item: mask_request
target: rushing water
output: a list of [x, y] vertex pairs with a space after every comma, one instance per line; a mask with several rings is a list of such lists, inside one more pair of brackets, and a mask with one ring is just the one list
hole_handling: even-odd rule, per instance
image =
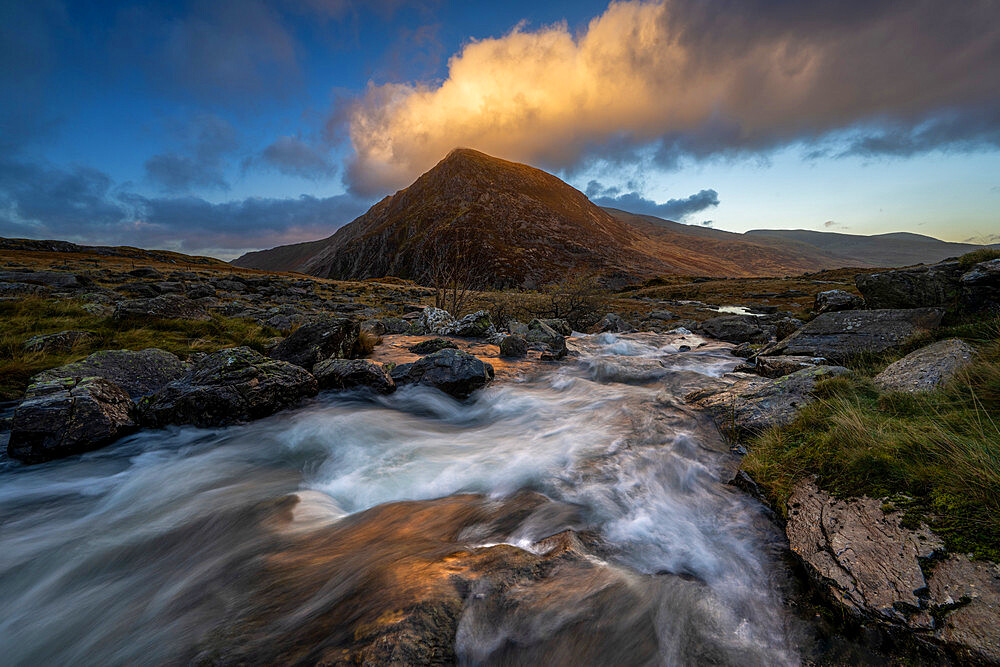
[[[606, 335], [573, 339], [579, 358], [522, 380], [491, 387], [463, 404], [433, 390], [409, 387], [385, 398], [362, 394], [326, 394], [299, 408], [247, 425], [211, 430], [184, 428], [141, 432], [104, 450], [68, 460], [30, 467], [8, 464], [0, 472], [0, 660], [5, 664], [145, 664], [186, 661], [205, 632], [239, 604], [226, 594], [233, 575], [271, 547], [269, 535], [251, 517], [255, 507], [294, 492], [301, 497], [295, 521], [305, 530], [389, 501], [436, 498], [466, 491], [502, 497], [526, 488], [583, 508], [586, 524], [600, 534], [618, 564], [642, 573], [700, 582], [697, 595], [652, 585], [646, 595], [659, 596], [656, 634], [661, 664], [691, 664], [704, 655], [735, 664], [794, 664], [798, 659], [779, 591], [784, 575], [774, 556], [777, 537], [759, 505], [726, 484], [734, 461], [715, 431], [683, 407], [682, 395], [729, 370], [738, 362], [721, 347], [697, 347], [698, 340], [648, 334]], [[466, 662], [489, 661], [490, 649], [479, 635], [461, 630], [457, 642], [459, 659]], [[504, 539], [525, 546], [561, 527], [527, 522]]]

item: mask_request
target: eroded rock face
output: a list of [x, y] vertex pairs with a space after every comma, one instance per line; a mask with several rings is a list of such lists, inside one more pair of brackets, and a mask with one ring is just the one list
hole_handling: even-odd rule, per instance
[[810, 393], [819, 380], [847, 373], [848, 369], [837, 366], [817, 366], [803, 369], [775, 379], [764, 378], [755, 375], [731, 374], [735, 381], [730, 384], [691, 393], [684, 398], [697, 408], [709, 411], [722, 431], [735, 435], [759, 432], [769, 427], [785, 425], [793, 421], [799, 408], [813, 400]]
[[829, 290], [817, 293], [815, 298], [814, 311], [819, 314], [826, 312], [831, 312], [860, 309], [864, 306], [864, 301], [862, 298], [843, 290]]
[[158, 428], [170, 424], [191, 424], [201, 427], [218, 426], [265, 417], [317, 393], [317, 381], [313, 376], [297, 365], [267, 358], [249, 348], [239, 347], [215, 352], [198, 361], [189, 372], [140, 402], [137, 408], [142, 424]]
[[211, 317], [205, 308], [196, 302], [177, 294], [166, 294], [149, 299], [136, 299], [119, 302], [115, 308], [113, 315], [113, 319], [140, 318], [183, 319], [199, 321], [209, 321]]
[[84, 378], [56, 378], [33, 383], [14, 413], [7, 449], [9, 457], [31, 463], [36, 463], [93, 450], [104, 446], [135, 429], [131, 414], [133, 404], [128, 395], [119, 387], [105, 378], [88, 377]]
[[360, 330], [358, 322], [351, 319], [323, 315], [312, 319], [298, 328], [273, 349], [270, 356], [274, 359], [291, 363], [306, 369], [312, 369], [318, 362], [333, 358], [351, 358]]
[[884, 309], [878, 310], [855, 310], [823, 313], [794, 333], [763, 352], [765, 356], [781, 355], [822, 357], [836, 363], [841, 363], [863, 353], [880, 353], [899, 347], [918, 333], [936, 328], [940, 325], [944, 310], [936, 308], [919, 308], [903, 310]]
[[909, 309], [931, 307], [951, 308], [957, 303], [960, 291], [959, 280], [962, 274], [962, 270], [958, 262], [943, 262], [943, 263], [900, 270], [887, 271], [873, 274], [860, 274], [855, 278], [856, 286], [863, 296], [868, 307], [874, 309]]
[[320, 389], [328, 389], [343, 390], [366, 387], [383, 394], [392, 393], [396, 388], [395, 383], [390, 376], [381, 365], [367, 359], [329, 359], [316, 365], [313, 370], [313, 374], [316, 379]]
[[884, 627], [905, 629], [915, 639], [942, 646], [957, 656], [976, 663], [997, 664], [1000, 660], [1000, 571], [995, 563], [969, 561], [964, 555], [945, 555], [940, 540], [924, 527], [916, 531], [902, 526], [900, 513], [885, 514], [880, 500], [864, 497], [842, 501], [821, 490], [810, 480], [798, 483], [789, 500], [786, 531], [790, 547], [821, 591], [855, 617], [876, 621]]
[[962, 368], [972, 362], [976, 351], [969, 345], [958, 339], [947, 339], [931, 344], [913, 352], [891, 364], [874, 378], [874, 383], [881, 388], [890, 391], [917, 392], [933, 390], [950, 379]]
[[708, 337], [736, 344], [743, 343], [757, 343], [766, 341], [768, 337], [767, 332], [761, 327], [757, 318], [751, 316], [735, 315], [725, 315], [706, 319], [698, 327], [698, 332]]
[[429, 355], [415, 362], [396, 366], [390, 374], [397, 385], [417, 384], [435, 387], [457, 398], [467, 398], [472, 392], [489, 384], [495, 375], [491, 365], [464, 351], [453, 349], [444, 349]]
[[105, 350], [96, 352], [80, 361], [47, 370], [35, 375], [32, 379], [33, 383], [42, 382], [62, 378], [100, 377], [110, 381], [122, 388], [133, 400], [151, 394], [186, 373], [189, 367], [172, 353], [156, 348], [149, 348], [141, 351], [121, 350]]

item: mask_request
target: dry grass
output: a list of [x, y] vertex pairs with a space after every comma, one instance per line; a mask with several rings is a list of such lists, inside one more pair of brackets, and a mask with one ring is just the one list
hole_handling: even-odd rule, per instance
[[361, 330], [354, 347], [354, 355], [358, 358], [363, 358], [368, 356], [374, 351], [375, 347], [379, 345], [383, 342], [383, 338], [369, 331]]

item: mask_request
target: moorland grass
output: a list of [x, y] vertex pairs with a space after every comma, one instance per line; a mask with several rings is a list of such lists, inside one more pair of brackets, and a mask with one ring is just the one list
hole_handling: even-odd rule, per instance
[[[22, 395], [31, 376], [42, 370], [81, 359], [93, 352], [106, 349], [141, 349], [156, 347], [175, 353], [184, 358], [195, 352], [206, 352], [233, 346], [247, 346], [263, 352], [268, 339], [280, 335], [276, 330], [258, 324], [250, 320], [213, 316], [209, 322], [174, 319], [130, 319], [120, 321], [87, 312], [80, 301], [61, 299], [25, 298], [0, 303], [0, 400], [15, 400]], [[66, 330], [91, 331], [95, 337], [82, 341], [67, 352], [27, 352], [23, 346], [25, 341], [35, 335], [59, 332]]]
[[830, 379], [816, 385], [816, 401], [805, 407], [791, 425], [764, 432], [751, 443], [743, 467], [761, 485], [775, 506], [783, 510], [794, 485], [799, 481], [814, 474], [819, 486], [841, 497], [865, 495], [888, 499], [886, 509], [900, 509], [908, 526], [925, 520], [943, 539], [949, 549], [1000, 562], [1000, 321], [992, 319], [958, 325], [936, 333], [934, 339], [963, 334], [980, 349], [974, 362], [943, 387], [935, 391], [917, 394], [879, 391], [869, 376], [886, 365], [869, 358], [856, 366], [854, 374]]

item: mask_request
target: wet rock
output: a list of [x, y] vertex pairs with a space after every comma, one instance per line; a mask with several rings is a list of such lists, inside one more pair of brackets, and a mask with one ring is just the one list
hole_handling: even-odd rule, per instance
[[947, 339], [928, 345], [913, 352], [891, 364], [874, 378], [874, 383], [881, 388], [890, 391], [917, 392], [933, 390], [950, 379], [962, 368], [972, 362], [976, 351], [971, 346], [958, 339]]
[[411, 323], [402, 318], [394, 317], [383, 317], [385, 318], [369, 319], [361, 323], [361, 329], [368, 331], [377, 335], [394, 334], [404, 334], [410, 329]]
[[96, 334], [86, 331], [69, 330], [56, 333], [33, 336], [23, 343], [23, 350], [30, 352], [65, 352], [71, 350], [74, 346], [92, 341], [96, 338]]
[[9, 457], [30, 463], [36, 463], [93, 450], [104, 446], [135, 429], [131, 414], [133, 404], [128, 395], [114, 383], [101, 378], [86, 377], [82, 378], [57, 378], [31, 383], [24, 399], [15, 410], [7, 450]]
[[843, 290], [828, 290], [816, 294], [813, 310], [819, 314], [826, 312], [835, 312], [845, 310], [855, 310], [863, 308], [865, 302], [862, 298]]
[[423, 355], [433, 353], [443, 349], [458, 349], [457, 344], [447, 339], [441, 338], [434, 338], [425, 340], [408, 347], [409, 351], [414, 353]]
[[445, 349], [427, 356], [415, 362], [396, 366], [390, 374], [397, 385], [416, 384], [434, 387], [457, 398], [466, 398], [473, 392], [489, 384], [495, 375], [491, 365], [464, 351], [452, 349]]
[[82, 360], [44, 371], [34, 376], [32, 382], [44, 382], [64, 378], [100, 377], [110, 381], [122, 388], [133, 400], [152, 393], [181, 376], [188, 370], [188, 366], [172, 353], [156, 348], [149, 348], [141, 351], [121, 350], [103, 350], [94, 353]]
[[493, 323], [488, 312], [483, 309], [474, 313], [467, 315], [456, 321], [442, 326], [437, 327], [434, 333], [439, 333], [443, 335], [448, 335], [471, 338], [483, 338], [492, 334], [495, 330]]
[[396, 388], [395, 383], [390, 376], [381, 365], [369, 360], [361, 359], [330, 359], [319, 363], [314, 367], [313, 372], [320, 389], [328, 389], [343, 390], [366, 387], [383, 394], [392, 393]]
[[425, 334], [442, 335], [445, 327], [449, 326], [455, 321], [451, 314], [444, 310], [430, 306], [425, 308], [419, 315], [417, 322]]
[[112, 317], [117, 320], [132, 318], [182, 319], [200, 321], [208, 321], [212, 318], [204, 307], [183, 296], [174, 294], [168, 294], [149, 299], [137, 299], [123, 301], [117, 304]]
[[341, 318], [324, 315], [312, 318], [293, 332], [271, 351], [271, 358], [295, 364], [306, 369], [312, 369], [318, 362], [333, 358], [352, 358], [361, 328], [357, 321], [347, 318]]
[[863, 296], [868, 308], [877, 309], [908, 309], [932, 307], [952, 308], [957, 304], [960, 292], [959, 280], [962, 274], [962, 270], [957, 260], [926, 266], [868, 274], [860, 274], [855, 277], [856, 286]]
[[[567, 320], [560, 318], [541, 318], [539, 321], [545, 324], [559, 334], [565, 336], [572, 336], [573, 330]], [[516, 333], [512, 331], [511, 333]]]
[[158, 428], [170, 424], [191, 424], [201, 427], [218, 426], [265, 417], [297, 403], [303, 398], [315, 395], [318, 389], [316, 378], [297, 365], [268, 358], [245, 346], [215, 352], [198, 361], [188, 373], [138, 403], [137, 409], [142, 424]]
[[615, 313], [608, 313], [599, 321], [594, 326], [591, 331], [593, 333], [626, 333], [635, 331], [634, 327], [619, 315]]
[[525, 340], [529, 343], [536, 343], [541, 344], [547, 347], [550, 355], [554, 359], [560, 359], [566, 356], [568, 351], [564, 337], [539, 319], [533, 319], [528, 325], [528, 330], [525, 336]]
[[827, 313], [818, 316], [793, 334], [763, 352], [765, 356], [772, 355], [813, 356], [825, 358], [837, 364], [863, 353], [882, 353], [899, 347], [919, 333], [936, 328], [940, 325], [944, 310], [935, 308], [919, 308], [904, 310], [883, 309], [879, 310], [858, 310]]
[[785, 425], [793, 421], [799, 409], [813, 400], [810, 394], [819, 380], [848, 373], [848, 369], [837, 366], [819, 366], [805, 368], [775, 379], [733, 373], [729, 378], [736, 378], [731, 384], [704, 389], [687, 395], [684, 399], [695, 407], [709, 412], [723, 432], [736, 436], [760, 432], [772, 426]]
[[768, 338], [768, 334], [760, 325], [757, 317], [739, 315], [724, 315], [707, 319], [699, 324], [696, 331], [701, 334], [714, 339], [732, 343], [754, 343], [765, 342]]
[[756, 356], [761, 347], [759, 344], [747, 343], [742, 343], [732, 348], [731, 353], [734, 356], [742, 358], [751, 358]]
[[508, 358], [522, 358], [526, 356], [528, 347], [527, 341], [522, 335], [515, 335], [506, 336], [500, 341], [499, 348], [499, 353], [501, 357]]

